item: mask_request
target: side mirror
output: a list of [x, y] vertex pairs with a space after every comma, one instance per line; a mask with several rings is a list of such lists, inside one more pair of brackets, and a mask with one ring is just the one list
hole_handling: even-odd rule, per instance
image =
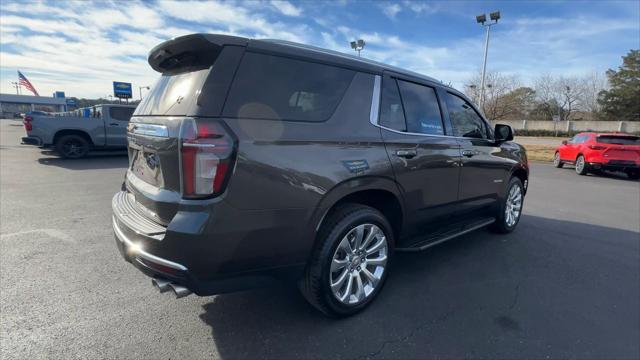
[[567, 145], [568, 143], [568, 141], [567, 140], [563, 140], [562, 143], [563, 145]]
[[495, 127], [495, 140], [500, 142], [509, 141], [514, 139], [513, 130], [509, 125], [500, 124], [496, 124]]

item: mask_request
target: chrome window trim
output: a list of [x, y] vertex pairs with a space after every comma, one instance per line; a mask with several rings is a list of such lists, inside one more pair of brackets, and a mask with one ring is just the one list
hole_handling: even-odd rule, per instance
[[370, 123], [375, 126], [382, 129], [396, 133], [406, 135], [429, 137], [446, 138], [461, 139], [482, 140], [491, 141], [491, 139], [487, 139], [467, 137], [462, 137], [447, 135], [428, 134], [400, 131], [383, 126], [378, 123], [379, 119], [379, 115], [381, 98], [381, 75], [375, 75], [370, 114]]
[[374, 125], [378, 125], [379, 112], [380, 108], [381, 86], [381, 75], [375, 75], [374, 79], [374, 83], [372, 97], [370, 112], [370, 122]]
[[142, 123], [138, 123], [130, 122], [128, 126], [129, 132], [138, 135], [158, 137], [169, 137], [168, 133], [168, 129], [166, 125], [161, 125]]

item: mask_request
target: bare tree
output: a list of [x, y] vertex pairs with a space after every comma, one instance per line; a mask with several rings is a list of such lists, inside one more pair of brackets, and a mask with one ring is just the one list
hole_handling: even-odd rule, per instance
[[543, 74], [535, 80], [535, 89], [540, 110], [547, 114], [547, 118], [551, 118], [554, 115], [559, 115], [562, 120], [568, 120], [575, 112], [583, 109], [582, 99], [585, 92], [584, 80], [577, 77], [552, 76], [548, 74]]
[[[504, 117], [513, 112], [513, 104], [510, 97], [506, 96], [521, 86], [521, 82], [517, 76], [504, 74], [496, 72], [487, 73], [485, 83], [486, 85], [483, 110], [485, 115], [490, 119], [504, 119]], [[468, 85], [465, 88], [465, 93], [477, 103], [480, 97], [480, 73], [468, 81]]]
[[581, 79], [574, 77], [561, 77], [557, 79], [556, 90], [560, 99], [560, 107], [564, 110], [561, 116], [561, 120], [569, 120], [572, 114], [579, 110], [581, 110], [583, 105], [580, 100], [584, 92], [584, 88]]
[[593, 72], [585, 76], [582, 81], [583, 92], [580, 101], [584, 110], [595, 114], [600, 113], [601, 107], [598, 101], [598, 96], [600, 92], [608, 88], [608, 82], [606, 76], [597, 72]]

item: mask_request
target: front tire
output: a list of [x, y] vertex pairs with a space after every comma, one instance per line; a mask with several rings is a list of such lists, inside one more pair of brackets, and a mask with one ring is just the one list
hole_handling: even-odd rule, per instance
[[506, 192], [495, 221], [490, 227], [491, 230], [495, 232], [504, 234], [512, 232], [516, 227], [519, 222], [523, 210], [524, 194], [524, 190], [523, 185], [520, 179], [514, 176], [509, 182]]
[[55, 144], [55, 148], [57, 153], [64, 158], [72, 159], [76, 159], [81, 158], [87, 155], [90, 149], [90, 144], [83, 136], [72, 134], [68, 135], [65, 135], [59, 138]]
[[563, 162], [561, 161], [559, 152], [554, 153], [553, 164], [556, 168], [562, 168], [563, 166]]
[[317, 309], [330, 316], [343, 317], [352, 315], [360, 311], [370, 304], [382, 288], [386, 279], [394, 245], [392, 227], [384, 216], [374, 208], [358, 204], [345, 204], [332, 212], [321, 227], [318, 236], [318, 242], [311, 257], [301, 284], [301, 290], [306, 299]]
[[588, 165], [585, 160], [583, 155], [579, 155], [576, 160], [575, 166], [575, 170], [577, 174], [581, 175], [585, 175], [589, 172]]

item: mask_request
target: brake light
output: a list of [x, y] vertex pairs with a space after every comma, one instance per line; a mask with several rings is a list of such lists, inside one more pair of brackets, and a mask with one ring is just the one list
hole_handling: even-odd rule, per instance
[[223, 123], [213, 120], [191, 119], [184, 119], [181, 126], [181, 145], [182, 189], [184, 198], [203, 198], [216, 196], [224, 191], [235, 158], [235, 139]]
[[595, 145], [590, 145], [589, 148], [593, 150], [605, 150], [606, 148], [605, 146]]
[[31, 122], [33, 119], [33, 117], [29, 115], [25, 115], [23, 118], [23, 123], [26, 131], [31, 131], [33, 128]]

